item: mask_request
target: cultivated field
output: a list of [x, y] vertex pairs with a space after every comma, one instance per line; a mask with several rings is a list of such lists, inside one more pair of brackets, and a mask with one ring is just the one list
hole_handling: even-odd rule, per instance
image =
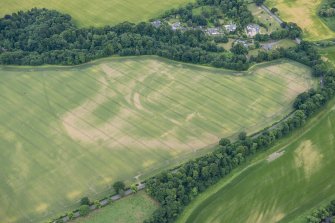
[[[200, 196], [197, 200], [190, 205], [182, 217], [179, 222], [188, 222], [192, 223], [203, 222], [234, 222], [238, 223], [251, 222], [263, 223], [272, 222], [290, 222], [301, 223], [305, 222], [305, 216], [314, 208], [334, 198], [335, 194], [334, 161], [335, 163], [335, 101], [334, 100], [329, 105], [327, 110], [315, 117], [303, 128], [288, 138], [283, 140], [269, 152], [265, 158], [262, 153], [263, 158], [258, 157], [255, 162], [250, 164], [249, 167], [234, 173], [230, 178], [223, 180]], [[273, 152], [277, 150], [281, 152]]]
[[275, 7], [279, 9], [279, 14], [281, 18], [285, 21], [292, 22], [296, 23], [303, 29], [306, 40], [312, 40], [310, 41], [319, 40], [333, 38], [335, 34], [322, 20], [318, 15], [317, 12], [322, 0], [301, 0], [297, 1], [279, 0], [267, 0], [266, 3], [270, 8]]
[[157, 208], [158, 204], [143, 191], [141, 191], [134, 195], [127, 197], [112, 204], [107, 207], [95, 212], [91, 213], [88, 217], [79, 219], [73, 223], [105, 223], [109, 222], [122, 223], [143, 223], [143, 221], [149, 218], [156, 208]]
[[179, 6], [184, 5], [190, 2], [194, 2], [194, 0], [167, 0], [163, 1], [151, 0], [105, 0], [97, 0], [93, 1], [89, 0], [49, 0], [47, 1], [43, 0], [0, 0], [0, 16], [2, 17], [6, 14], [10, 14], [22, 10], [28, 10], [34, 7], [43, 8], [54, 9], [64, 13], [70, 14], [78, 25], [82, 27], [93, 26], [114, 25], [125, 21], [134, 22], [145, 21], [159, 15], [167, 9], [176, 8]]
[[133, 58], [111, 58], [75, 67], [0, 67], [0, 118], [0, 151], [2, 155], [0, 159], [0, 207], [0, 222], [37, 222], [58, 214], [75, 207], [82, 196], [101, 197], [115, 180], [126, 180], [128, 184], [137, 175], [149, 175], [152, 171], [174, 165], [178, 161], [199, 155], [198, 149], [217, 143], [220, 137], [227, 137], [242, 130], [253, 132], [261, 129], [279, 119], [291, 111], [291, 104], [297, 94], [310, 88], [315, 82], [311, 77], [309, 68], [291, 61], [282, 60], [256, 66], [244, 73], [178, 63], [153, 57], [135, 57]]

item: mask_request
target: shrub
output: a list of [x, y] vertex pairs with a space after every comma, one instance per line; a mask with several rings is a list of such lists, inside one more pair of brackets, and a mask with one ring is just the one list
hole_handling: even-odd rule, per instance
[[88, 197], [83, 197], [82, 199], [81, 197], [80, 204], [81, 205], [90, 205], [91, 202], [90, 201]]
[[123, 182], [119, 181], [117, 183], [116, 181], [113, 185], [113, 187], [116, 192], [116, 193], [120, 194], [120, 191], [123, 190], [123, 192], [125, 188], [125, 184]]
[[89, 214], [90, 210], [88, 205], [81, 205], [79, 209], [79, 212], [81, 216], [85, 216]]

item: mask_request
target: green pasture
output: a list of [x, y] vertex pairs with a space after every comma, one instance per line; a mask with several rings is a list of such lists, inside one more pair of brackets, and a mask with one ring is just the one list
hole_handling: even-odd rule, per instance
[[266, 5], [270, 8], [275, 7], [279, 9], [279, 15], [284, 21], [293, 22], [297, 23], [303, 30], [305, 39], [312, 41], [334, 38], [335, 32], [330, 29], [318, 15], [318, 9], [322, 3], [322, 0], [302, 0], [298, 1], [282, 0], [267, 0]]
[[288, 60], [280, 60], [255, 66], [247, 72], [236, 72], [179, 63], [154, 57], [110, 58], [83, 65], [71, 67], [49, 66], [37, 67], [0, 66], [0, 124], [0, 177], [0, 222], [39, 222], [78, 207], [78, 200], [85, 195], [92, 199], [99, 198], [111, 192], [110, 185], [117, 180], [123, 180], [127, 183], [143, 179], [154, 172], [199, 155], [208, 150], [200, 149], [216, 144], [221, 137], [229, 137], [240, 131], [255, 132], [280, 119], [291, 111], [292, 102], [297, 95], [316, 84], [308, 67]]
[[[247, 166], [234, 172], [230, 178], [225, 179], [202, 194], [188, 207], [183, 215], [178, 222], [209, 222], [213, 223], [218, 222], [255, 222], [259, 223], [276, 222], [288, 222], [301, 223], [305, 222], [305, 217], [316, 207], [334, 198], [335, 192], [334, 164], [335, 160], [335, 104], [333, 100], [325, 110], [309, 121], [305, 127], [282, 141], [268, 152], [265, 157], [263, 153]], [[275, 151], [281, 151], [281, 155], [277, 155], [275, 159], [272, 158]]]
[[140, 21], [146, 21], [161, 14], [166, 10], [184, 5], [190, 2], [194, 2], [194, 0], [167, 0], [163, 1], [151, 0], [105, 0], [96, 0], [94, 1], [88, 0], [13, 0], [0, 0], [0, 16], [2, 17], [7, 14], [11, 14], [20, 10], [28, 10], [34, 7], [43, 8], [54, 9], [72, 16], [77, 25], [82, 27], [112, 25], [127, 21], [136, 23]]
[[158, 204], [142, 191], [134, 195], [127, 197], [116, 202], [100, 210], [96, 211], [92, 213], [87, 217], [78, 219], [73, 223], [104, 223], [108, 222], [123, 223], [141, 223], [145, 220], [149, 218], [154, 211], [158, 206]]

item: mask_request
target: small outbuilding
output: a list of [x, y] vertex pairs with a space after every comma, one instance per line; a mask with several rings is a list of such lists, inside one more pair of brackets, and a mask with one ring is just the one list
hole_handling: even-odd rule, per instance
[[237, 28], [237, 25], [235, 24], [231, 24], [233, 23], [226, 25], [224, 26], [227, 32], [235, 32]]
[[177, 30], [182, 29], [182, 26], [180, 22], [176, 22], [171, 25], [173, 31], [174, 29], [174, 31]]
[[244, 46], [246, 48], [250, 47], [249, 46], [247, 42], [248, 41], [238, 39], [238, 40], [235, 41], [234, 44], [240, 44]]
[[222, 30], [218, 27], [214, 28], [208, 28], [204, 31], [209, 35], [219, 35], [223, 34]]

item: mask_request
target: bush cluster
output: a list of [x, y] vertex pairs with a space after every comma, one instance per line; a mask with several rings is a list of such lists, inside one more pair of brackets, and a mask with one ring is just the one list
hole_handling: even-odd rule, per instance
[[335, 200], [332, 200], [329, 204], [324, 207], [319, 208], [315, 210], [306, 218], [308, 223], [316, 223], [327, 222], [332, 223], [330, 222], [335, 222], [335, 218], [332, 219], [332, 217], [335, 217]]

